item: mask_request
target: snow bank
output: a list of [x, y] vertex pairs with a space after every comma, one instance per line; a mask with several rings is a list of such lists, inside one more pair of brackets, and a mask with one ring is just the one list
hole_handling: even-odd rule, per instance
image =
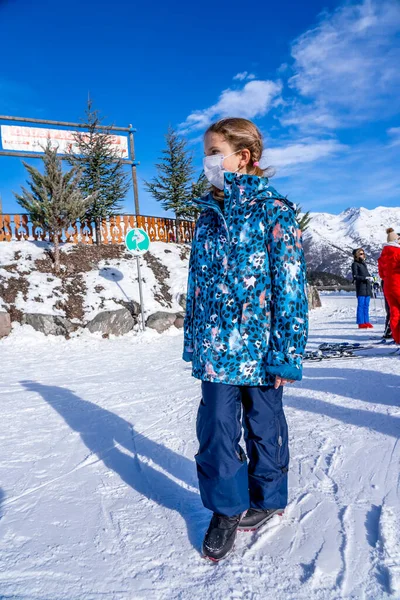
[[[99, 249], [93, 246], [84, 246], [69, 244], [62, 246], [61, 253], [62, 270], [59, 276], [55, 275], [47, 253], [50, 246], [46, 243], [25, 241], [4, 243], [0, 243], [0, 304], [7, 309], [12, 309], [12, 316], [20, 320], [22, 313], [39, 313], [66, 317], [76, 323], [86, 323], [101, 311], [121, 308], [121, 304], [132, 301], [139, 303], [137, 260], [121, 246], [103, 246]], [[140, 261], [144, 295], [144, 304], [146, 316], [157, 311], [178, 312], [183, 310], [179, 302], [186, 289], [189, 247], [159, 242], [153, 242], [150, 250]]]

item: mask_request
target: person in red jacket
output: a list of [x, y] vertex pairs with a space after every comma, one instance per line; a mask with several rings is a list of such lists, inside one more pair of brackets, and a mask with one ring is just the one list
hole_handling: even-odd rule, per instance
[[378, 260], [379, 275], [384, 282], [384, 293], [390, 308], [390, 322], [393, 339], [398, 344], [400, 344], [400, 237], [391, 227], [387, 231], [388, 236], [387, 241]]

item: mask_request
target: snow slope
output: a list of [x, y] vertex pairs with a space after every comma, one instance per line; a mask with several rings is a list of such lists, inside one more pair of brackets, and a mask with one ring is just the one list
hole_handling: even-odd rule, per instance
[[[193, 457], [196, 451], [195, 420], [201, 386], [191, 378], [189, 366], [180, 361], [182, 337], [176, 329], [160, 336], [153, 332], [109, 340], [83, 336], [69, 340], [43, 336], [27, 326], [17, 328], [9, 337], [0, 341], [1, 462], [0, 467], [0, 598], [18, 600], [266, 600], [367, 600], [400, 599], [399, 484], [400, 358], [387, 356], [307, 364], [303, 381], [286, 390], [286, 407], [291, 443], [290, 502], [283, 518], [277, 517], [259, 533], [238, 535], [235, 553], [217, 566], [202, 559], [198, 551], [211, 514], [201, 506]], [[324, 307], [312, 313], [310, 349], [323, 341], [362, 339], [371, 334], [354, 329], [355, 298], [349, 295], [323, 297]], [[383, 329], [383, 308], [377, 301], [377, 332]]]
[[370, 262], [372, 270], [376, 270], [376, 261], [380, 254], [383, 245], [386, 241], [386, 228], [391, 227], [400, 233], [400, 208], [394, 207], [378, 207], [371, 210], [361, 208], [349, 208], [337, 215], [326, 213], [311, 213], [312, 219], [308, 229], [303, 236], [308, 268], [315, 270], [326, 271], [345, 276], [349, 273], [352, 260], [352, 249], [363, 246], [367, 252], [367, 258]]

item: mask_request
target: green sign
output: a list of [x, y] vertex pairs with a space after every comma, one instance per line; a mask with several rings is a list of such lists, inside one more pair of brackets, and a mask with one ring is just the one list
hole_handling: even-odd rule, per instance
[[126, 248], [134, 255], [141, 255], [148, 251], [150, 246], [150, 239], [146, 231], [142, 229], [138, 228], [134, 228], [127, 232], [125, 239]]

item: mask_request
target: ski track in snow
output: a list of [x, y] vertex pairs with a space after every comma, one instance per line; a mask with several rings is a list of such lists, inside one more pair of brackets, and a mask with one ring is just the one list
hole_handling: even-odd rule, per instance
[[[0, 342], [1, 385], [0, 546], [0, 600], [187, 600], [195, 598], [211, 600], [386, 600], [400, 600], [400, 443], [400, 361], [399, 356], [306, 364], [303, 380], [285, 391], [286, 414], [289, 424], [291, 454], [289, 504], [282, 518], [277, 516], [257, 533], [239, 532], [233, 555], [216, 565], [202, 559], [199, 550], [211, 514], [203, 508], [198, 491], [194, 457], [196, 451], [195, 422], [201, 385], [191, 378], [190, 367], [180, 360], [182, 340], [180, 332], [107, 340], [85, 337], [73, 339], [44, 338], [26, 326]], [[360, 341], [369, 334], [357, 330], [354, 325], [355, 297], [330, 295], [323, 298], [324, 307], [311, 314], [310, 349], [325, 341]], [[376, 332], [383, 329], [383, 311], [378, 301]]]

